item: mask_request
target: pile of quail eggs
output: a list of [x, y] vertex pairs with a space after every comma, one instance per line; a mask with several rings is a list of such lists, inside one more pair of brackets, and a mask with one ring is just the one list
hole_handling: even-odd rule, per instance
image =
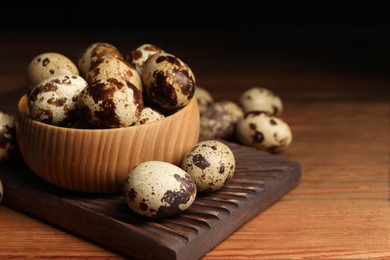
[[200, 109], [200, 137], [204, 139], [209, 139], [216, 138], [237, 141], [243, 145], [253, 147], [259, 150], [274, 153], [280, 152], [288, 147], [292, 141], [292, 132], [287, 122], [280, 118], [283, 111], [283, 105], [280, 97], [269, 89], [262, 87], [253, 87], [246, 90], [239, 96], [238, 102], [227, 100], [214, 101], [214, 99], [207, 89], [197, 86], [195, 93], [195, 97], [197, 98]]
[[[143, 44], [124, 55], [113, 45], [102, 41], [88, 45], [81, 53], [75, 63], [62, 54], [50, 52], [40, 54], [33, 58], [27, 67], [26, 80], [28, 87], [28, 104], [29, 114], [32, 119], [55, 126], [78, 128], [108, 128], [129, 127], [156, 121], [179, 110], [188, 104], [193, 97], [197, 99], [200, 115], [200, 141], [184, 156], [180, 166], [161, 161], [147, 161], [139, 164], [130, 171], [123, 187], [123, 198], [131, 210], [140, 215], [150, 217], [165, 217], [174, 215], [188, 209], [194, 201], [198, 193], [209, 193], [217, 191], [226, 185], [235, 173], [235, 158], [233, 152], [221, 139], [234, 140], [244, 145], [268, 152], [279, 152], [287, 148], [292, 140], [292, 133], [287, 123], [280, 118], [283, 108], [281, 99], [269, 89], [258, 87], [251, 88], [242, 93], [237, 103], [229, 100], [216, 101], [206, 89], [196, 85], [194, 74], [185, 62], [171, 54], [167, 53], [154, 44]], [[0, 112], [0, 162], [8, 160], [15, 152], [14, 127], [14, 117]], [[3, 188], [0, 180], [0, 202], [3, 194]]]
[[59, 53], [48, 52], [38, 55], [32, 59], [27, 68], [26, 82], [29, 87], [28, 98], [28, 107], [31, 119], [57, 126], [77, 128], [112, 128], [127, 127], [157, 121], [187, 105], [195, 94], [195, 78], [190, 68], [182, 60], [152, 44], [144, 44], [123, 55], [113, 44], [102, 42], [97, 42], [91, 44], [81, 51], [76, 62]]

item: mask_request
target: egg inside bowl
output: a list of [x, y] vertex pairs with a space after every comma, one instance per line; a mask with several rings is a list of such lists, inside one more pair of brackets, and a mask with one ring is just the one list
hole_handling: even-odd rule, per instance
[[187, 152], [198, 142], [199, 132], [199, 111], [196, 99], [192, 98], [189, 104], [172, 114], [158, 121], [141, 125], [118, 128], [104, 129], [82, 129], [59, 127], [43, 123], [30, 118], [28, 108], [28, 96], [24, 95], [20, 99], [18, 105], [18, 114], [16, 132], [19, 150], [28, 167], [37, 175], [47, 182], [63, 188], [76, 191], [100, 193], [120, 192], [131, 169], [142, 162], [152, 160], [163, 161], [179, 165]]

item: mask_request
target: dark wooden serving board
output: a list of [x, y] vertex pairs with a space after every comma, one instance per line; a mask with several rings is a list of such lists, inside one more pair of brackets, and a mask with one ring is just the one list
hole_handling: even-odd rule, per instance
[[128, 257], [148, 259], [198, 259], [222, 241], [246, 222], [275, 202], [292, 189], [298, 185], [301, 177], [301, 165], [296, 161], [290, 160], [284, 157], [270, 154], [232, 143], [227, 143], [234, 153], [236, 158], [236, 171], [234, 176], [226, 186], [219, 191], [205, 195], [199, 195], [189, 209], [180, 215], [162, 219], [150, 219], [139, 216], [130, 211], [120, 194], [87, 194], [64, 190], [51, 185], [43, 181], [34, 175], [19, 156], [0, 166], [0, 175], [4, 188], [4, 203], [10, 207], [51, 224]]

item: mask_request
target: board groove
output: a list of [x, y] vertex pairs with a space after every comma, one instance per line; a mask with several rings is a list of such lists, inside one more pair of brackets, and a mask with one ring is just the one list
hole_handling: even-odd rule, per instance
[[246, 222], [278, 200], [289, 191], [298, 185], [301, 175], [301, 165], [297, 162], [283, 157], [257, 151], [251, 148], [232, 143], [226, 142], [236, 156], [236, 171], [233, 177], [223, 189], [209, 194], [199, 194], [190, 208], [181, 214], [172, 217], [160, 219], [149, 219], [138, 215], [130, 211], [123, 199], [121, 194], [92, 194], [68, 191], [49, 184], [36, 177], [27, 167], [19, 156], [8, 163], [0, 166], [0, 177], [3, 182], [5, 189], [4, 201], [8, 206], [52, 224], [128, 257], [151, 259], [197, 259], [206, 253]]

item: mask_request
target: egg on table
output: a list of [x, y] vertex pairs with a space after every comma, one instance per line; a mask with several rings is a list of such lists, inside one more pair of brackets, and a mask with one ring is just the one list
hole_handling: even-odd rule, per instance
[[147, 98], [159, 108], [167, 110], [175, 110], [183, 107], [188, 104], [194, 95], [196, 83], [194, 75], [189, 67], [183, 61], [171, 54], [165, 53], [156, 53], [148, 58], [148, 59], [144, 64], [142, 77], [144, 85], [144, 92]]
[[142, 91], [143, 88], [142, 85], [141, 77], [131, 64], [126, 61], [111, 57], [109, 57], [102, 60], [87, 72], [85, 78], [88, 83], [91, 84], [97, 81], [102, 81], [102, 82], [106, 81], [111, 78], [114, 78], [125, 83], [125, 82], [129, 82], [140, 90]]
[[77, 66], [67, 57], [62, 54], [58, 53], [51, 52], [47, 52], [38, 55], [32, 59], [27, 68], [26, 77], [26, 82], [29, 88], [31, 89], [38, 84], [47, 78], [57, 75], [63, 74], [80, 75]]
[[97, 81], [89, 85], [80, 93], [77, 105], [80, 115], [84, 116], [90, 123], [100, 127], [111, 128], [126, 127], [132, 125], [137, 122], [141, 114], [144, 105], [141, 91], [139, 89], [129, 82], [118, 81], [116, 78], [111, 78], [106, 81]]
[[231, 149], [225, 144], [217, 140], [208, 140], [199, 142], [188, 154], [186, 154], [182, 162], [181, 168], [189, 174], [196, 184], [198, 192], [209, 193], [220, 189], [233, 177], [235, 170], [235, 158]]
[[163, 52], [163, 50], [159, 47], [153, 44], [146, 43], [139, 46], [134, 50], [132, 50], [126, 58], [126, 60], [130, 62], [133, 65], [140, 75], [142, 75], [143, 70], [143, 66], [146, 61], [150, 56], [154, 54]]
[[244, 113], [241, 107], [234, 102], [229, 100], [223, 100], [212, 103], [200, 116], [200, 137], [209, 139], [210, 138], [216, 138], [227, 139], [231, 138], [234, 134], [236, 124], [239, 118], [243, 117]]
[[79, 55], [77, 64], [80, 74], [84, 77], [89, 70], [96, 65], [106, 58], [113, 57], [119, 59], [123, 59], [121, 52], [113, 45], [109, 43], [103, 42], [95, 42], [86, 47]]
[[2, 111], [0, 111], [0, 163], [6, 162], [8, 160], [16, 153], [16, 145], [15, 124], [15, 120], [14, 116], [11, 115]]
[[123, 193], [124, 200], [131, 210], [141, 215], [151, 217], [165, 217], [174, 215], [184, 211], [190, 207], [195, 199], [197, 192], [196, 186], [190, 175], [179, 167], [173, 164], [161, 161], [146, 161], [138, 165], [131, 170], [125, 182]]
[[194, 95], [198, 103], [199, 110], [200, 114], [204, 113], [211, 105], [214, 101], [213, 97], [212, 96], [209, 91], [202, 87], [196, 86]]
[[78, 97], [82, 90], [87, 86], [87, 82], [80, 76], [67, 74], [63, 74], [50, 77], [44, 80], [34, 87], [30, 92], [28, 105], [30, 116], [32, 119], [52, 125], [65, 126], [72, 120], [76, 110]]
[[272, 115], [279, 116], [282, 114], [283, 109], [283, 105], [280, 97], [270, 90], [266, 88], [260, 87], [255, 87], [248, 89], [243, 93], [242, 93], [239, 99], [240, 106], [242, 107], [245, 113], [256, 111], [262, 111]]
[[237, 122], [236, 135], [238, 140], [243, 144], [249, 146], [254, 147], [260, 150], [271, 152], [273, 153], [282, 151], [289, 146], [292, 141], [292, 133], [290, 128], [286, 122], [276, 116], [272, 116], [264, 112], [252, 112], [247, 114]]

